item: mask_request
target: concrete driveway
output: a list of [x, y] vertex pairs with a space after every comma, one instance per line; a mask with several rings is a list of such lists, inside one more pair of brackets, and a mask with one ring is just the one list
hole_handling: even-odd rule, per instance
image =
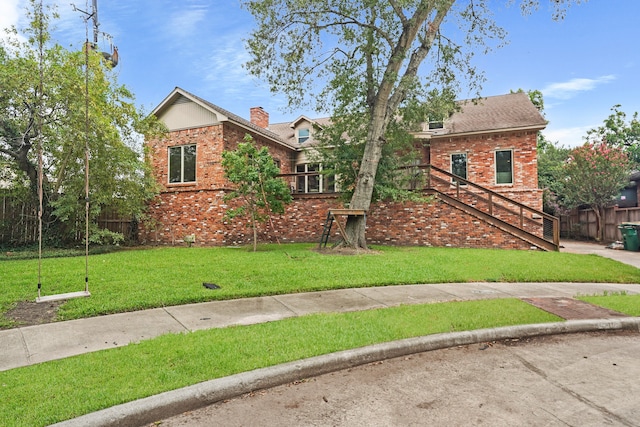
[[477, 426], [481, 425], [500, 426], [640, 426], [640, 335], [636, 332], [560, 335], [454, 347], [374, 363], [253, 393], [162, 421], [159, 425], [166, 427], [188, 426], [201, 427], [216, 425], [235, 426], [403, 426], [420, 425]]
[[560, 251], [565, 252], [583, 254], [592, 254], [608, 258], [640, 268], [640, 252], [614, 249], [610, 249], [604, 244], [590, 242], [567, 240], [562, 240]]

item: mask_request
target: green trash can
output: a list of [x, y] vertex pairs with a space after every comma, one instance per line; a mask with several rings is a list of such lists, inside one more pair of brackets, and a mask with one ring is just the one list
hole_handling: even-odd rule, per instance
[[636, 223], [622, 223], [618, 228], [620, 229], [623, 239], [624, 245], [624, 249], [630, 251], [640, 251], [640, 241], [638, 235], [638, 228], [640, 228], [640, 224]]

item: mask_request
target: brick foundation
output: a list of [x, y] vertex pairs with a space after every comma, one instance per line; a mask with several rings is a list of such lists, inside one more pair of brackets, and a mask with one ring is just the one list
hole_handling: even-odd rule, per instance
[[[367, 241], [372, 244], [467, 247], [472, 248], [493, 248], [530, 249], [530, 244], [439, 200], [426, 203], [381, 203], [373, 205], [367, 218]], [[223, 201], [224, 191], [182, 191], [162, 194], [150, 208], [155, 223], [143, 224], [140, 235], [143, 243], [167, 245], [182, 244], [185, 236], [194, 234], [196, 238], [195, 244], [205, 246], [220, 246], [252, 243], [252, 232], [245, 219], [225, 220], [223, 215], [228, 206]], [[273, 217], [274, 231], [269, 222], [261, 226], [259, 232], [260, 242], [319, 242], [328, 209], [342, 207], [336, 195], [297, 195], [287, 208], [284, 215]], [[331, 242], [339, 238], [339, 230], [334, 225]]]

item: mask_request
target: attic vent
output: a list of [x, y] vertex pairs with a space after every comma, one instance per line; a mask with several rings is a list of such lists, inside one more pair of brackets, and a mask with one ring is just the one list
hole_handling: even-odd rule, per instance
[[173, 103], [173, 105], [183, 104], [192, 103], [192, 101], [188, 98], [182, 95], [180, 95]]

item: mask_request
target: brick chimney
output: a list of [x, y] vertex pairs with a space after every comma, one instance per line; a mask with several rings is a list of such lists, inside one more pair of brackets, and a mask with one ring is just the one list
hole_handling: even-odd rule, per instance
[[261, 107], [251, 107], [250, 110], [250, 122], [264, 129], [268, 129], [269, 125], [269, 114]]

